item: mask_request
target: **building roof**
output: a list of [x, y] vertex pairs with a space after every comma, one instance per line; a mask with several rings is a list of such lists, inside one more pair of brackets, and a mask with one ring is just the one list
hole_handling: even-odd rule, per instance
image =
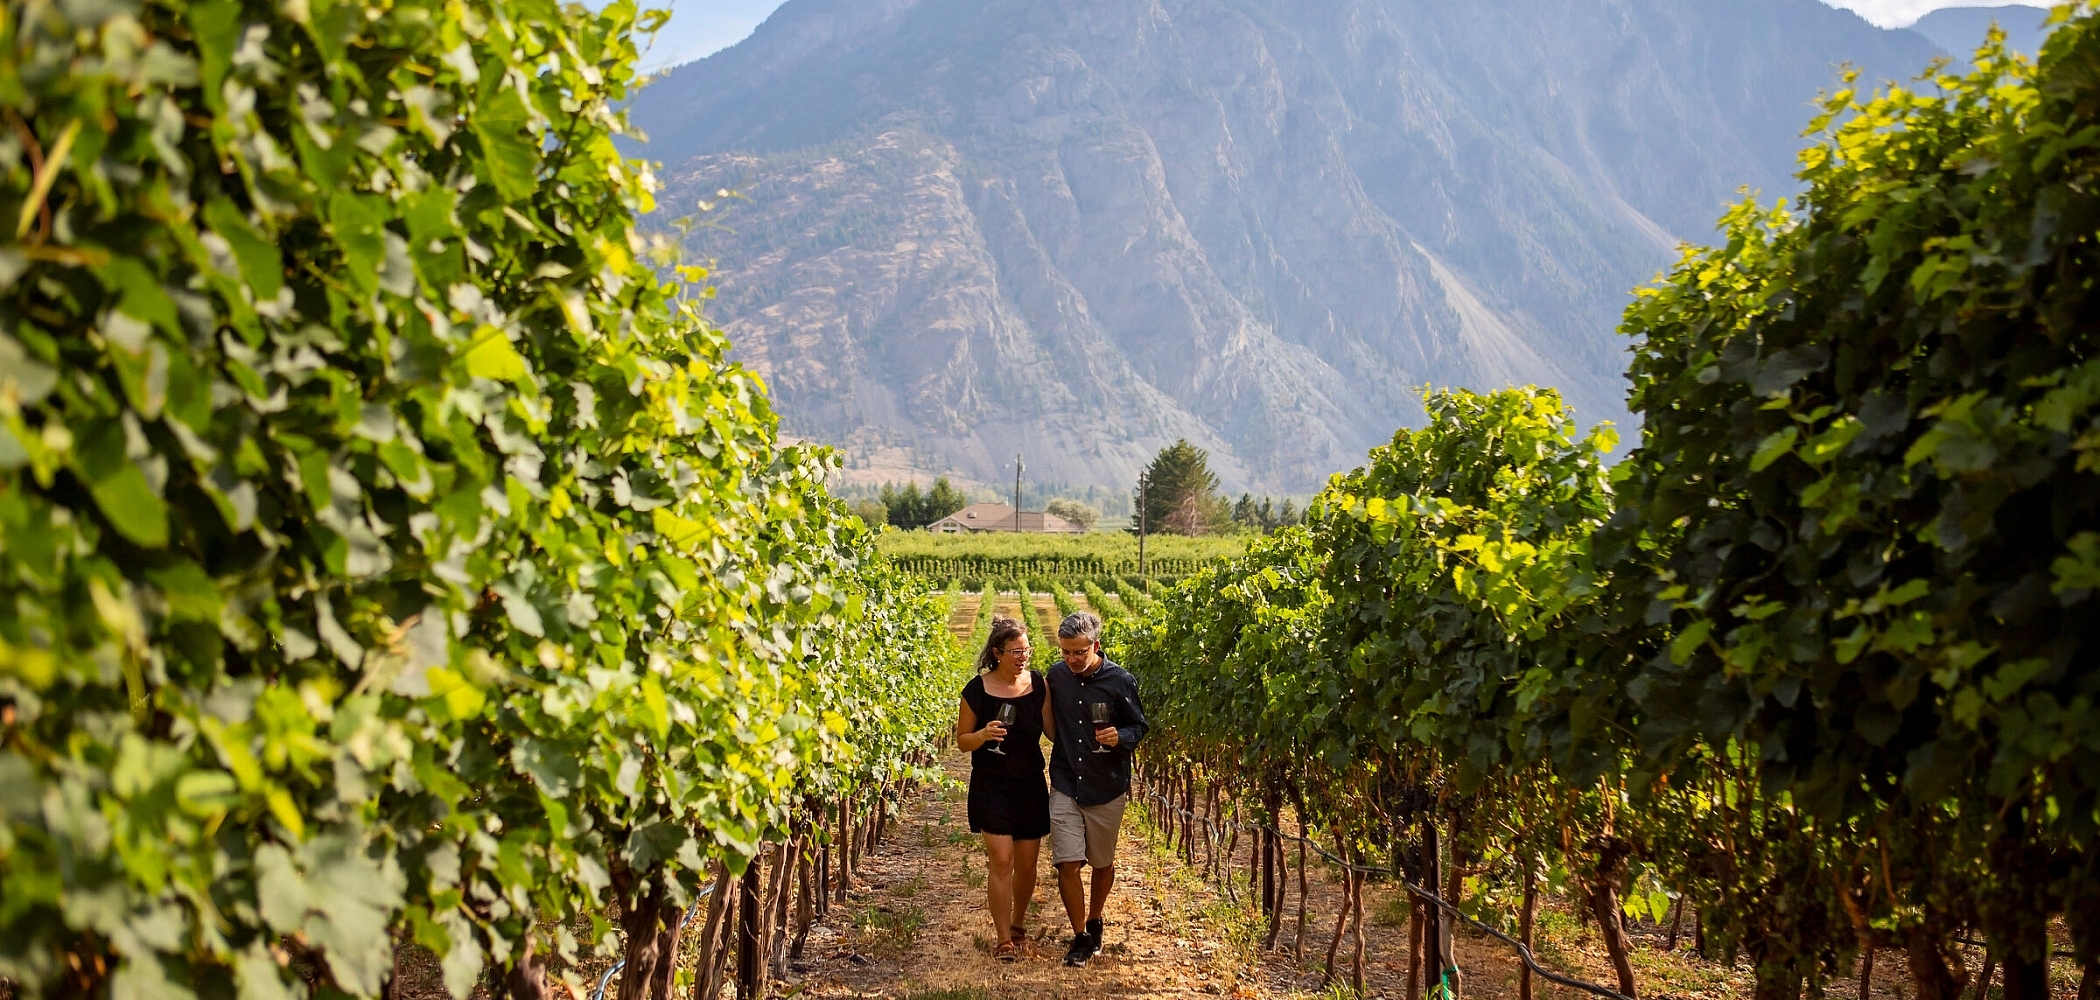
[[1016, 511], [1012, 506], [1001, 503], [975, 503], [929, 525], [927, 530], [938, 533], [1007, 531], [1005, 532], [1080, 534], [1085, 532], [1084, 528], [1058, 516], [1038, 511]]

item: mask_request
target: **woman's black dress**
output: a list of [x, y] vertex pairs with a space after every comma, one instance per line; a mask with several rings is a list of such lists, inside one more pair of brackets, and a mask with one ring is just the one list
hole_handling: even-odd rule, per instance
[[970, 832], [1010, 836], [1018, 840], [1036, 840], [1048, 835], [1050, 827], [1046, 765], [1039, 740], [1043, 732], [1042, 713], [1047, 687], [1044, 675], [1030, 670], [1031, 689], [1018, 698], [998, 698], [987, 693], [981, 676], [970, 680], [961, 696], [975, 715], [980, 728], [995, 718], [1000, 704], [1013, 704], [1017, 711], [1002, 747], [1004, 754], [990, 752], [991, 742], [973, 752], [967, 806]]

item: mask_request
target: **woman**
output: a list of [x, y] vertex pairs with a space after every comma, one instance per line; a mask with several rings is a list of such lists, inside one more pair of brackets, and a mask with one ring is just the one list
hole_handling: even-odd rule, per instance
[[[970, 831], [981, 834], [988, 857], [987, 900], [994, 928], [995, 958], [1014, 961], [1026, 941], [1025, 918], [1034, 896], [1040, 841], [1051, 830], [1045, 759], [1040, 746], [1047, 688], [1044, 676], [1029, 669], [1030, 640], [1019, 621], [995, 617], [987, 643], [977, 658], [978, 676], [968, 682], [961, 697], [955, 733], [958, 746], [972, 755], [967, 807]], [[998, 719], [1001, 705], [1013, 706], [1012, 721], [1002, 724]]]

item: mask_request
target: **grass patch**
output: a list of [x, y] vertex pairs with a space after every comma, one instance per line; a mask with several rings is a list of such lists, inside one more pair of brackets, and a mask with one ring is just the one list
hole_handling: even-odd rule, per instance
[[964, 856], [962, 870], [962, 880], [966, 887], [972, 889], [982, 889], [986, 883], [986, 874], [976, 869], [969, 856]]
[[968, 987], [924, 990], [905, 994], [904, 1000], [989, 1000], [989, 993], [982, 988]]
[[903, 951], [914, 945], [926, 922], [923, 910], [914, 904], [890, 908], [877, 907], [864, 910], [856, 916], [855, 927], [861, 940], [873, 950], [884, 951]]
[[895, 897], [908, 899], [916, 897], [925, 887], [924, 880], [917, 876], [906, 881], [898, 883], [890, 887], [889, 892]]
[[946, 836], [946, 841], [950, 846], [974, 843], [978, 840], [978, 835], [971, 833], [966, 830], [950, 830]]
[[1400, 893], [1388, 897], [1377, 906], [1372, 917], [1374, 925], [1386, 927], [1404, 927], [1408, 925], [1412, 913], [1412, 909], [1406, 893]]

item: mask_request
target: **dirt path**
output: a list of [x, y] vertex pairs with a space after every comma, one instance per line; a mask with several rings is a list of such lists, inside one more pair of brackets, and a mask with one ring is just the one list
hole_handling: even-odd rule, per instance
[[[943, 1000], [1066, 997], [1181, 997], [1260, 994], [1231, 939], [1237, 920], [1180, 866], [1153, 849], [1149, 829], [1133, 815], [1119, 848], [1118, 883], [1105, 916], [1107, 947], [1086, 969], [1068, 969], [1060, 963], [1068, 934], [1045, 841], [1035, 905], [1030, 912], [1031, 956], [1010, 964], [991, 958], [982, 884], [985, 867], [979, 839], [968, 833], [960, 789], [924, 793], [910, 805], [893, 839], [863, 862], [863, 892], [849, 905], [837, 908], [812, 933], [807, 967], [799, 987], [806, 996], [824, 998], [912, 997], [947, 993]], [[951, 775], [962, 778], [964, 762], [951, 757]]]
[[[1316, 862], [1309, 873], [1310, 892], [1303, 964], [1294, 961], [1296, 873], [1276, 950], [1263, 954], [1258, 947], [1266, 926], [1165, 848], [1137, 805], [1128, 814], [1118, 855], [1118, 883], [1109, 903], [1105, 951], [1084, 969], [1067, 969], [1060, 961], [1069, 935], [1045, 841], [1035, 903], [1028, 919], [1034, 954], [1008, 964], [991, 958], [982, 884], [985, 867], [979, 840], [967, 831], [961, 790], [926, 791], [910, 802], [892, 840], [866, 858], [853, 901], [835, 909], [813, 929], [805, 959], [784, 989], [831, 1000], [1024, 1000], [1129, 997], [1160, 998], [1231, 996], [1240, 1000], [1297, 1000], [1321, 994], [1323, 962], [1342, 896], [1340, 881]], [[1677, 953], [1665, 953], [1653, 934], [1634, 955], [1645, 997], [1702, 1000], [1749, 996], [1747, 972], [1702, 962], [1689, 954], [1689, 934]], [[1390, 885], [1371, 885], [1366, 891], [1366, 994], [1375, 997], [1407, 996], [1408, 949], [1406, 908]], [[1559, 908], [1542, 909], [1540, 953], [1557, 968], [1593, 981], [1612, 982], [1595, 930]], [[1461, 935], [1458, 946], [1467, 997], [1515, 1000], [1519, 963], [1507, 948], [1484, 936]], [[1538, 982], [1537, 1000], [1577, 1000], [1588, 996]], [[1338, 972], [1346, 983], [1354, 935], [1338, 949]], [[953, 754], [947, 763], [951, 778], [965, 778], [966, 760]], [[1243, 841], [1237, 853], [1238, 870], [1244, 873], [1248, 849]]]

